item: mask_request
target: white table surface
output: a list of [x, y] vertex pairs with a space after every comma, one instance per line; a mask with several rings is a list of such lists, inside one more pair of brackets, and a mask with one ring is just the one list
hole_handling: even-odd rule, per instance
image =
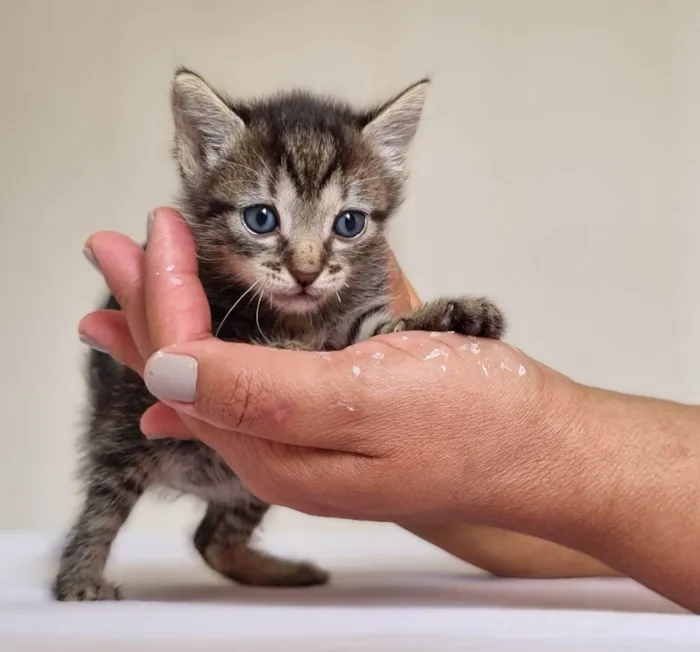
[[361, 532], [270, 533], [264, 536], [261, 545], [273, 551], [316, 561], [334, 572], [330, 586], [308, 589], [255, 589], [238, 587], [221, 580], [204, 567], [184, 537], [146, 538], [126, 535], [118, 539], [107, 575], [123, 584], [124, 602], [58, 604], [51, 601], [47, 590], [55, 542], [38, 536], [14, 533], [0, 534], [0, 652], [47, 650], [79, 652], [138, 650], [178, 652], [182, 650], [242, 652], [268, 650], [315, 652], [413, 650], [545, 651], [614, 650], [700, 650], [700, 620], [630, 580], [615, 579], [555, 580], [505, 580], [488, 577], [397, 529], [374, 539]]

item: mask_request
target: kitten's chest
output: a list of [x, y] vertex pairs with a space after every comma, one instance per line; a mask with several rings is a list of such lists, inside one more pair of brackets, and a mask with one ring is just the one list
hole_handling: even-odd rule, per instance
[[194, 495], [206, 501], [224, 504], [233, 504], [249, 498], [249, 494], [240, 481], [227, 464], [213, 451], [201, 443], [196, 450], [180, 450], [176, 448], [167, 452], [161, 458], [155, 484], [162, 487], [184, 493]]
[[323, 351], [326, 347], [326, 343], [331, 339], [331, 335], [336, 329], [335, 324], [327, 322], [323, 324], [311, 324], [303, 319], [296, 319], [293, 317], [288, 317], [285, 321], [279, 324], [274, 332], [273, 340], [282, 341], [288, 340], [296, 342], [303, 345], [310, 350]]

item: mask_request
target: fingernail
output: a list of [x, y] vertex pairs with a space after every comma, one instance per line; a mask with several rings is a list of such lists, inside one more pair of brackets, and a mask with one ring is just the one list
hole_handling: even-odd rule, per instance
[[154, 215], [153, 212], [149, 212], [147, 218], [147, 240], [150, 239], [150, 236], [154, 219]]
[[79, 339], [82, 343], [95, 350], [103, 353], [108, 354], [109, 352], [108, 350], [102, 347], [96, 342], [88, 336], [82, 333], [79, 333]]
[[88, 246], [83, 249], [83, 253], [85, 257], [91, 264], [96, 269], [101, 273], [100, 267], [92, 251]]
[[158, 352], [148, 362], [145, 372], [145, 383], [149, 391], [159, 399], [191, 403], [195, 401], [197, 377], [197, 360], [190, 356]]

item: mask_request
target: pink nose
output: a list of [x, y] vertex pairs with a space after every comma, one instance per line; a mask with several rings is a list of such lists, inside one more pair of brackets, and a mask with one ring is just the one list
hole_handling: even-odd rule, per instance
[[320, 271], [307, 272], [296, 270], [290, 269], [290, 272], [292, 275], [302, 288], [310, 286], [317, 279], [320, 274]]

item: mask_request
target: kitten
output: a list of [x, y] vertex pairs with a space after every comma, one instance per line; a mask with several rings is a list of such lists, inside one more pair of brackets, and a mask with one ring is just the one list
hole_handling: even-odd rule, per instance
[[[225, 340], [307, 350], [337, 350], [371, 336], [399, 330], [451, 331], [490, 338], [500, 338], [505, 325], [500, 311], [485, 299], [463, 298], [436, 300], [406, 316], [390, 316], [385, 225], [401, 201], [409, 147], [419, 123], [429, 82], [419, 82], [378, 108], [360, 112], [340, 102], [297, 91], [251, 102], [233, 102], [211, 88], [202, 78], [183, 68], [175, 74], [171, 97], [175, 128], [174, 151], [181, 178], [181, 208], [194, 233], [200, 260], [200, 275], [209, 299], [215, 332]], [[119, 598], [118, 590], [102, 577], [112, 542], [143, 492], [157, 485], [200, 497], [208, 506], [194, 536], [194, 545], [211, 569], [242, 585], [309, 586], [327, 582], [327, 573], [310, 564], [276, 558], [251, 548], [248, 540], [270, 507], [248, 492], [217, 453], [200, 442], [169, 439], [148, 440], [140, 433], [139, 418], [154, 401], [140, 377], [101, 352], [92, 351], [89, 366], [90, 404], [89, 425], [81, 441], [85, 504], [67, 539], [52, 592], [58, 600], [97, 600]], [[120, 308], [112, 296], [106, 307]]]

